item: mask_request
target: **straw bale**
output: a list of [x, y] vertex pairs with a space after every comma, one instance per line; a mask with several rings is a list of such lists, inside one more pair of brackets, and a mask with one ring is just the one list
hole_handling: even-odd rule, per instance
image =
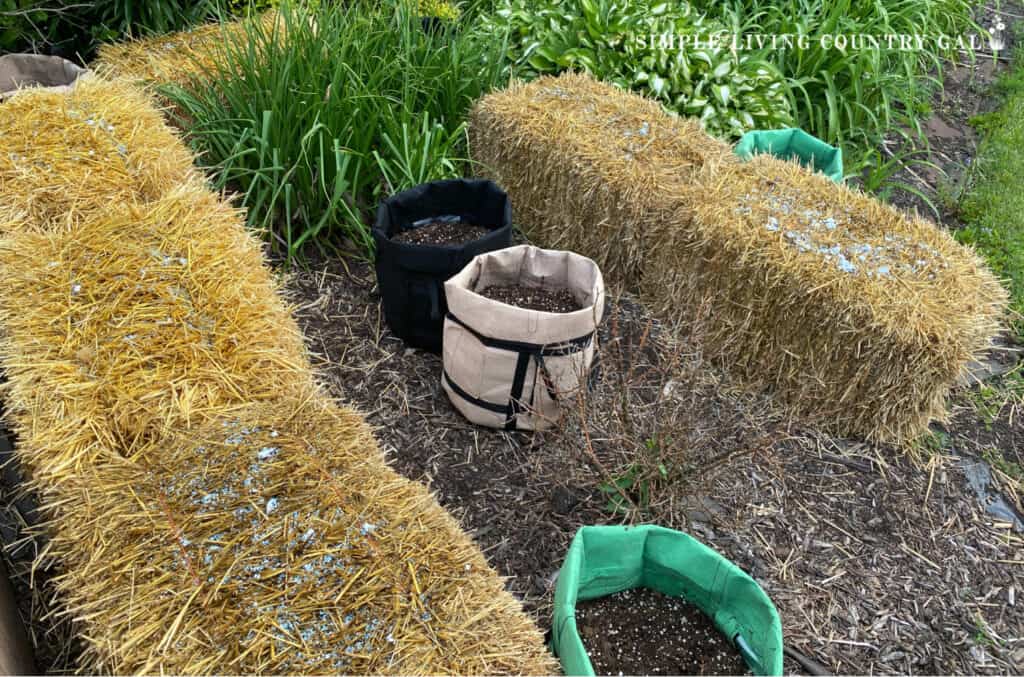
[[109, 447], [131, 452], [155, 431], [184, 424], [227, 407], [268, 400], [290, 390], [312, 390], [312, 377], [301, 335], [287, 307], [279, 299], [259, 244], [246, 230], [241, 214], [200, 185], [188, 183], [149, 205], [132, 205], [82, 223], [72, 231], [20, 233], [0, 240], [0, 322], [5, 334], [0, 353], [7, 376], [7, 404], [14, 414], [20, 433], [38, 432], [52, 437], [51, 453], [28, 464], [35, 470], [59, 473]]
[[479, 172], [496, 180], [511, 195], [517, 222], [531, 240], [542, 247], [576, 251], [596, 261], [609, 283], [637, 285], [653, 235], [667, 227], [680, 226], [680, 191], [702, 175], [737, 162], [728, 145], [707, 135], [696, 120], [677, 117], [655, 102], [581, 74], [567, 73], [557, 77], [542, 77], [528, 84], [514, 83], [510, 88], [483, 97], [470, 114], [470, 149]]
[[226, 45], [246, 35], [253, 27], [252, 22], [258, 20], [262, 31], [285, 30], [285, 23], [281, 14], [274, 10], [262, 13], [258, 19], [245, 18], [230, 22], [204, 24], [190, 29], [164, 35], [101, 45], [96, 60], [90, 65], [99, 73], [145, 85], [174, 84], [185, 87], [195, 78], [214, 69]]
[[[946, 392], [998, 329], [1007, 294], [976, 255], [929, 222], [908, 216], [790, 163], [764, 156], [740, 165], [726, 146], [705, 136], [697, 123], [662, 112], [656, 103], [578, 75], [562, 75], [488, 95], [472, 110], [470, 135], [472, 155], [510, 194], [523, 232], [543, 246], [570, 249], [597, 260], [609, 278], [641, 294], [667, 318], [678, 321], [703, 338], [707, 352], [755, 387], [773, 386], [793, 410], [840, 433], [899, 442], [922, 433], [930, 420], [944, 418]], [[711, 314], [698, 327], [693, 324], [708, 306]]]
[[158, 440], [135, 460], [114, 460], [87, 468], [61, 489], [66, 498], [51, 548], [67, 567], [58, 587], [86, 642], [84, 671], [105, 673], [356, 674], [552, 674], [558, 668], [544, 646], [542, 636], [466, 535], [423, 486], [400, 477], [380, 460], [372, 434], [362, 418], [350, 411], [317, 401], [264, 405]]
[[124, 83], [93, 77], [80, 81], [70, 93], [41, 90], [26, 91], [0, 106], [0, 137], [4, 142], [0, 154], [0, 219], [7, 228], [55, 228], [72, 226], [80, 220], [109, 210], [112, 205], [142, 203], [156, 199], [172, 187], [195, 177], [191, 154], [174, 131], [167, 126], [159, 110], [145, 94]]
[[752, 384], [772, 386], [794, 410], [840, 433], [899, 443], [923, 433], [931, 419], [944, 419], [946, 393], [999, 329], [1008, 294], [976, 254], [929, 221], [906, 215], [856, 190], [837, 185], [792, 163], [761, 155], [750, 162], [704, 178], [689, 201], [690, 223], [662, 231], [652, 243], [640, 292], [665, 315], [689, 323], [697, 319], [696, 309], [706, 303], [713, 310], [699, 328], [706, 351]]

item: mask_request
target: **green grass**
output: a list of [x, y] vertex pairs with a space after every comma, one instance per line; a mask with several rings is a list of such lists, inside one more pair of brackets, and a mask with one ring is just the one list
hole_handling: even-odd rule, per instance
[[[1007, 280], [1011, 294], [1011, 308], [1017, 313], [1024, 313], [1024, 154], [1024, 55], [1018, 55], [1014, 70], [998, 82], [997, 89], [1004, 99], [998, 111], [975, 119], [974, 123], [984, 135], [974, 168], [970, 186], [960, 204], [961, 215], [966, 226], [955, 234], [959, 240], [972, 245], [985, 257], [995, 272]], [[1018, 339], [1024, 341], [1024, 321], [1018, 316], [1012, 319], [1012, 326]]]
[[290, 5], [281, 6], [286, 29], [282, 31], [253, 24], [238, 38], [225, 38], [225, 47], [213, 68], [205, 69], [191, 86], [164, 90], [177, 106], [190, 140], [220, 185], [240, 192], [252, 226], [268, 234], [273, 247], [291, 259], [311, 243], [323, 249], [340, 247], [368, 257], [373, 247], [368, 225], [378, 202], [389, 193], [428, 180], [462, 175], [466, 156], [465, 116], [473, 101], [507, 80], [503, 43], [482, 39], [469, 18], [436, 31], [425, 31], [411, 4], [357, 0], [346, 3], [324, 3], [313, 11]]

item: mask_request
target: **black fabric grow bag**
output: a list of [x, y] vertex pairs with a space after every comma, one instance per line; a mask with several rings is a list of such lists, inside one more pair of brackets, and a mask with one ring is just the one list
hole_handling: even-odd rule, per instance
[[[506, 193], [490, 180], [456, 179], [427, 183], [392, 196], [380, 205], [373, 231], [376, 248], [376, 272], [386, 321], [394, 334], [413, 346], [436, 352], [441, 350], [443, 320], [447, 311], [443, 282], [458, 272], [478, 254], [508, 247], [511, 241], [512, 207]], [[394, 242], [390, 238], [427, 220], [438, 217], [451, 217], [491, 230], [488, 234], [474, 241], [458, 245], [425, 245]]]

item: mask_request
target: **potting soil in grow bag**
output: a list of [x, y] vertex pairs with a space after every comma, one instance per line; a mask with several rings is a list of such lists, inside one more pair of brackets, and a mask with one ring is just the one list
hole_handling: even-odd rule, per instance
[[682, 599], [645, 588], [635, 588], [591, 600], [578, 600], [575, 615], [579, 634], [595, 672], [604, 675], [732, 675], [749, 674], [749, 669], [739, 651], [715, 626], [713, 621], [698, 608]]
[[[594, 675], [595, 671], [578, 630], [577, 602], [596, 599], [636, 588], [644, 588], [682, 599], [695, 606], [712, 619], [719, 632], [741, 653], [749, 669], [756, 675], [782, 675], [783, 651], [781, 623], [773, 604], [757, 583], [735, 565], [686, 534], [661, 527], [648, 525], [639, 527], [601, 526], [582, 527], [576, 534], [559, 574], [555, 597], [551, 647], [559, 657], [566, 675]], [[653, 618], [650, 633], [660, 633], [665, 629]], [[673, 640], [665, 636], [666, 644]]]
[[[443, 386], [454, 406], [473, 423], [508, 429], [545, 429], [560, 418], [562, 400], [572, 397], [585, 382], [596, 348], [596, 330], [604, 311], [604, 286], [601, 272], [593, 261], [572, 252], [546, 250], [524, 245], [480, 255], [445, 284], [449, 312], [444, 323]], [[531, 290], [545, 290], [548, 310], [531, 309], [529, 301], [540, 297]], [[565, 303], [567, 294], [573, 305], [550, 305], [551, 299]], [[556, 311], [573, 308], [569, 313]]]
[[[511, 205], [506, 194], [491, 181], [459, 179], [433, 182], [396, 194], [381, 204], [373, 232], [376, 245], [376, 271], [386, 320], [393, 333], [413, 346], [437, 352], [441, 350], [441, 330], [447, 308], [444, 282], [468, 264], [476, 255], [509, 246], [511, 237]], [[411, 236], [406, 231], [431, 228], [430, 237]]]

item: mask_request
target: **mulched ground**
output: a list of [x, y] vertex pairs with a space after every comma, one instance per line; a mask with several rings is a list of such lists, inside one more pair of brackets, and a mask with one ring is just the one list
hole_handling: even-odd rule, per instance
[[563, 289], [558, 290], [516, 285], [490, 285], [477, 293], [489, 299], [524, 309], [556, 313], [567, 313], [576, 311], [582, 308], [570, 291]]
[[[986, 513], [970, 487], [957, 454], [971, 455], [968, 447], [921, 451], [917, 459], [888, 448], [835, 439], [789, 422], [773, 408], [768, 398], [743, 392], [701, 358], [695, 346], [677, 344], [643, 308], [627, 297], [612, 301], [599, 333], [602, 347], [593, 388], [570, 407], [560, 429], [547, 433], [512, 433], [471, 426], [452, 408], [440, 386], [441, 358], [407, 347], [388, 332], [381, 315], [371, 268], [351, 262], [328, 262], [290, 275], [287, 284], [312, 351], [320, 354], [323, 377], [334, 394], [366, 413], [394, 467], [408, 477], [427, 483], [481, 545], [487, 557], [543, 628], [549, 627], [553, 585], [568, 543], [580, 525], [643, 521], [685, 530], [728, 557], [757, 579], [780, 609], [787, 646], [839, 673], [1004, 673], [1024, 670], [1024, 536]], [[1021, 418], [1008, 409], [1000, 414], [1000, 424], [1022, 435]], [[1020, 497], [1006, 490], [1007, 498], [1021, 511]]]
[[652, 590], [641, 588], [625, 591], [597, 599], [577, 602], [575, 617], [578, 631], [596, 675], [731, 675], [750, 674], [741, 653], [716, 629], [713, 621], [694, 605]]
[[485, 228], [461, 221], [440, 220], [418, 226], [415, 228], [403, 231], [393, 236], [392, 241], [410, 244], [433, 245], [452, 245], [468, 243], [481, 238], [490, 232]]
[[[833, 438], [785, 420], [764, 397], [743, 392], [701, 358], [697, 345], [676, 344], [646, 311], [627, 297], [613, 300], [600, 331], [601, 347], [593, 388], [573, 404], [560, 430], [547, 434], [509, 433], [470, 426], [449, 404], [439, 382], [440, 358], [404, 347], [385, 327], [370, 267], [352, 262], [330, 262], [287, 277], [310, 348], [321, 356], [321, 375], [335, 395], [358, 406], [377, 427], [378, 438], [399, 472], [430, 485], [442, 503], [458, 517], [541, 626], [549, 627], [553, 585], [568, 544], [579, 525], [632, 521], [653, 522], [688, 531], [754, 575], [780, 609], [787, 648], [838, 672], [1024, 674], [1024, 537], [1006, 521], [987, 513], [968, 482], [963, 463], [984, 460], [994, 448], [1007, 460], [1024, 466], [1024, 421], [1019, 402], [1006, 401], [980, 416], [976, 402], [980, 388], [966, 386], [956, 394], [951, 424], [935, 427], [937, 442], [912, 457], [892, 449]], [[22, 493], [16, 464], [8, 464], [0, 476], [0, 533], [3, 557], [36, 648], [38, 667], [48, 672], [73, 672], [80, 649], [67, 620], [59, 618], [48, 581], [55, 572], [32, 568], [33, 557], [46, 545], [32, 527], [38, 520], [32, 497]], [[1007, 62], [986, 60], [948, 70], [945, 91], [936, 96], [933, 117], [924, 125], [930, 144], [926, 157], [944, 171], [917, 165], [896, 176], [935, 197], [943, 224], [957, 228], [956, 211], [948, 208], [962, 186], [978, 140], [967, 120], [996, 106], [989, 88]], [[1020, 479], [995, 468], [990, 491], [1024, 514]], [[895, 192], [896, 204], [928, 214], [927, 206], [911, 193]], [[1007, 25], [1024, 16], [1018, 3], [1002, 4]], [[889, 157], [903, 146], [894, 136], [882, 150]], [[787, 661], [786, 670], [800, 672], [814, 664]], [[0, 434], [0, 459], [10, 458]]]

